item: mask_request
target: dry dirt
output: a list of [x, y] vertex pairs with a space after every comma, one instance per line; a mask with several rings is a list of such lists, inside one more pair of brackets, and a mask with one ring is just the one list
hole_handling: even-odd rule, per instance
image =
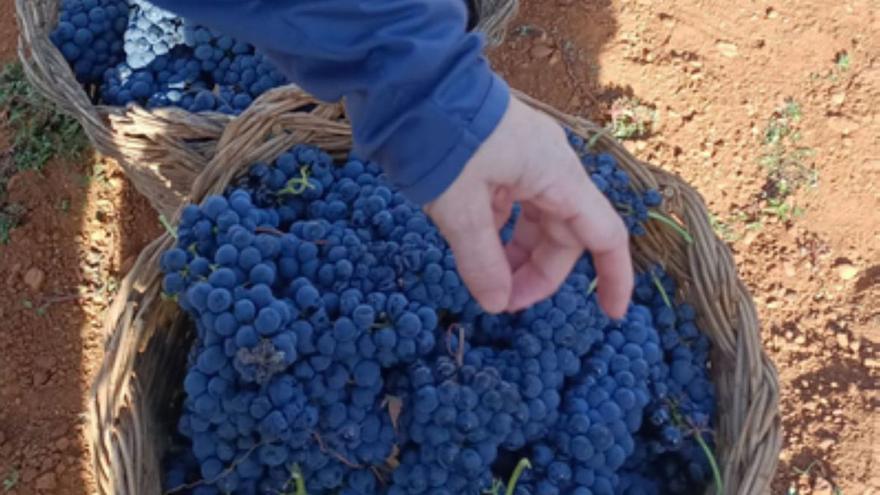
[[[762, 318], [764, 342], [780, 372], [785, 442], [773, 494], [880, 494], [880, 169], [880, 8], [875, 0], [768, 2], [526, 0], [505, 44], [490, 56], [512, 85], [567, 111], [608, 123], [639, 107], [647, 116], [645, 130], [625, 141], [640, 157], [680, 174], [699, 189], [716, 215], [717, 229], [734, 250], [742, 276], [754, 294]], [[8, 202], [24, 206], [24, 224], [12, 232], [11, 243], [0, 251], [0, 493], [22, 495], [38, 493], [93, 494], [82, 416], [87, 389], [102, 357], [101, 314], [136, 253], [160, 230], [156, 218], [144, 200], [133, 193], [116, 166], [98, 158], [81, 163], [51, 162], [42, 173], [18, 173], [9, 184]], [[0, 63], [15, 58], [15, 30], [11, 0], [0, 3]], [[0, 133], [0, 168], [10, 160], [7, 133]], [[777, 147], [767, 133], [768, 128], [790, 132]], [[792, 185], [790, 193], [778, 195], [781, 178]]]
[[[821, 2], [767, 2], [526, 0], [507, 42], [491, 56], [513, 86], [567, 111], [605, 123], [618, 118], [627, 98], [634, 98], [653, 116], [641, 138], [625, 141], [638, 156], [679, 174], [700, 190], [715, 215], [719, 233], [732, 244], [741, 274], [753, 293], [761, 316], [764, 342], [780, 372], [785, 443], [773, 492], [867, 494], [880, 492], [880, 187], [880, 7], [875, 1]], [[775, 171], [799, 187], [775, 205], [768, 203], [779, 178]], [[774, 148], [767, 128], [779, 129], [792, 116], [782, 148]]]

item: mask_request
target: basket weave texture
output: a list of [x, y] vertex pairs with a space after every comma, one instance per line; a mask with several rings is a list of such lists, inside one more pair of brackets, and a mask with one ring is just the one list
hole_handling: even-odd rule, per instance
[[[213, 112], [192, 113], [179, 108], [147, 109], [134, 105], [125, 108], [94, 104], [94, 88], [84, 88], [78, 81], [61, 53], [48, 37], [57, 23], [60, 0], [15, 0], [19, 31], [19, 54], [28, 80], [46, 97], [63, 111], [79, 121], [96, 150], [117, 160], [137, 190], [146, 196], [159, 213], [169, 216], [175, 211], [206, 163], [215, 155], [217, 144], [225, 129], [235, 117]], [[485, 34], [489, 45], [496, 45], [503, 39], [508, 22], [517, 14], [519, 0], [474, 0], [473, 4], [479, 20], [476, 30]], [[325, 106], [326, 117], [342, 116], [341, 107]], [[276, 101], [268, 92], [254, 103], [259, 104], [262, 99]]]
[[[687, 244], [678, 233], [655, 222], [648, 225], [648, 235], [633, 239], [633, 261], [640, 269], [660, 263], [679, 284], [678, 299], [696, 306], [700, 326], [712, 341], [711, 370], [717, 391], [718, 407], [716, 442], [726, 495], [755, 495], [769, 492], [781, 444], [778, 379], [775, 368], [762, 349], [757, 315], [748, 291], [738, 277], [732, 255], [710, 226], [708, 213], [700, 195], [679, 178], [634, 158], [625, 148], [588, 121], [563, 114], [520, 93], [519, 98], [544, 111], [586, 139], [596, 137], [595, 149], [613, 154], [630, 175], [637, 190], [656, 188], [665, 193], [664, 213], [678, 219], [695, 238]], [[106, 355], [89, 397], [90, 442], [99, 490], [103, 494], [143, 495], [160, 493], [160, 458], [166, 446], [164, 442], [175, 422], [170, 406], [179, 396], [193, 329], [175, 303], [161, 300], [160, 254], [174, 245], [175, 239], [167, 232], [147, 246], [124, 281], [106, 317]], [[254, 161], [270, 161], [297, 143], [317, 144], [335, 156], [344, 157], [351, 147], [350, 128], [336, 117], [339, 108], [320, 104], [309, 112], [290, 111], [316, 101], [294, 88], [284, 88], [267, 95], [229, 124], [213, 149], [217, 152], [201, 166], [186, 200], [199, 203], [209, 194], [219, 194]], [[177, 222], [179, 210], [171, 218]]]

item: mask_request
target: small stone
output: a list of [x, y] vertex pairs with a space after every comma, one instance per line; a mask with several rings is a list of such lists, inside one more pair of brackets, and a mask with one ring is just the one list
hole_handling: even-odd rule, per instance
[[843, 136], [850, 134], [853, 125], [851, 121], [845, 117], [828, 117], [826, 121], [829, 127], [833, 130], [839, 132]]
[[846, 93], [842, 92], [838, 92], [840, 93], [836, 93], [831, 96], [831, 103], [836, 106], [840, 106], [845, 102], [846, 98]]
[[34, 291], [39, 291], [41, 288], [45, 280], [45, 273], [39, 269], [34, 267], [29, 269], [24, 276], [24, 283]]
[[65, 437], [62, 437], [57, 440], [55, 444], [55, 448], [60, 452], [64, 452], [68, 449], [70, 445], [70, 441]]
[[36, 481], [36, 485], [37, 490], [44, 491], [52, 491], [57, 487], [55, 474], [50, 472], [51, 473], [46, 473], [39, 477]]
[[721, 54], [726, 57], [731, 58], [738, 56], [738, 48], [735, 44], [727, 42], [716, 42], [716, 47]]
[[39, 386], [43, 385], [48, 382], [49, 378], [48, 373], [42, 370], [38, 370], [34, 373], [33, 380], [33, 386]]
[[795, 338], [794, 342], [799, 345], [803, 345], [806, 343], [806, 339], [805, 336], [801, 335], [799, 335]]
[[836, 340], [839, 347], [844, 350], [848, 349], [850, 344], [849, 339], [847, 334], [843, 332], [836, 333]]
[[837, 266], [839, 276], [842, 280], [847, 281], [854, 279], [859, 273], [859, 269], [851, 264], [845, 263]]
[[36, 478], [37, 474], [36, 470], [32, 467], [29, 466], [22, 470], [21, 479], [24, 483], [29, 483]]
[[90, 234], [90, 239], [92, 242], [99, 243], [104, 241], [107, 237], [107, 233], [102, 229], [99, 228], [95, 230]]
[[546, 58], [553, 54], [554, 50], [550, 47], [542, 44], [538, 44], [531, 49], [530, 53], [533, 58], [540, 59]]

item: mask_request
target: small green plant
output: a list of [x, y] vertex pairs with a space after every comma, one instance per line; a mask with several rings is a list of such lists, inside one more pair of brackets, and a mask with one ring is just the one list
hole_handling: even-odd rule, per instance
[[761, 197], [765, 204], [760, 213], [774, 216], [786, 222], [792, 220], [802, 212], [790, 204], [789, 199], [796, 191], [805, 186], [814, 187], [818, 182], [818, 172], [811, 167], [811, 159], [814, 155], [814, 150], [798, 145], [801, 138], [798, 128], [802, 115], [802, 109], [795, 100], [787, 100], [769, 119], [763, 138], [764, 151], [759, 161], [768, 175]]
[[0, 206], [0, 245], [5, 245], [9, 243], [11, 239], [11, 231], [20, 224], [24, 213], [24, 210], [22, 206], [17, 204], [11, 204], [4, 206]]
[[32, 301], [28, 299], [24, 299], [22, 302], [23, 307], [30, 310], [34, 310], [35, 314], [41, 317], [45, 316], [51, 303], [49, 302], [37, 305]]
[[6, 476], [3, 480], [3, 485], [4, 493], [12, 490], [17, 484], [19, 480], [19, 474], [18, 470], [12, 469]]
[[763, 209], [764, 213], [771, 215], [779, 219], [780, 221], [787, 222], [803, 215], [805, 211], [801, 208], [793, 205], [783, 199], [771, 198], [767, 202], [767, 206]]
[[61, 113], [49, 102], [42, 97], [26, 80], [20, 62], [5, 65], [0, 72], [0, 108], [7, 124], [14, 132], [12, 149], [13, 159], [17, 170], [39, 170], [54, 156], [61, 154], [67, 157], [80, 155], [87, 148], [87, 141], [80, 125], [73, 119]]
[[844, 72], [848, 71], [851, 66], [851, 58], [847, 51], [840, 51], [835, 57], [835, 64], [839, 71]]
[[656, 118], [656, 111], [652, 108], [637, 98], [631, 97], [624, 97], [616, 100], [612, 103], [610, 129], [612, 134], [619, 139], [639, 139], [647, 137], [651, 134]]
[[109, 187], [110, 183], [110, 176], [106, 164], [100, 161], [96, 161], [90, 165], [88, 173], [80, 177], [83, 187], [90, 187], [95, 184], [105, 187]]
[[721, 219], [716, 215], [712, 214], [710, 217], [710, 223], [713, 230], [721, 239], [727, 242], [735, 242], [739, 237], [731, 224]]

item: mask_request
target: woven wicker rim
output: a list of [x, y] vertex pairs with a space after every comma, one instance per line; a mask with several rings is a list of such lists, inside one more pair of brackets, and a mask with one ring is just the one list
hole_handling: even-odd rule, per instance
[[[190, 190], [193, 181], [215, 153], [215, 144], [234, 117], [214, 112], [192, 113], [178, 108], [167, 108], [150, 110], [134, 105], [125, 108], [94, 104], [89, 92], [79, 84], [64, 57], [48, 38], [57, 21], [60, 0], [15, 0], [19, 31], [19, 55], [27, 78], [45, 96], [63, 111], [78, 120], [97, 151], [118, 161], [137, 190], [146, 197], [159, 213], [170, 217]], [[518, 0], [475, 0], [475, 8], [479, 15], [478, 31], [484, 33], [490, 45], [497, 45], [503, 40], [507, 26], [518, 11]], [[256, 100], [273, 99], [267, 93]]]
[[[660, 262], [679, 283], [678, 298], [696, 306], [700, 326], [714, 344], [711, 357], [713, 378], [718, 393], [717, 452], [727, 494], [750, 495], [768, 493], [781, 445], [778, 380], [775, 368], [761, 347], [759, 322], [748, 291], [738, 277], [730, 251], [712, 230], [702, 197], [678, 177], [635, 159], [626, 149], [589, 121], [563, 114], [520, 93], [519, 98], [544, 111], [585, 138], [595, 138], [595, 148], [615, 155], [638, 189], [657, 188], [665, 194], [664, 212], [680, 221], [695, 239], [690, 244], [666, 226], [649, 223], [647, 235], [633, 240], [633, 261], [641, 268]], [[162, 415], [180, 385], [183, 375], [167, 375], [170, 369], [181, 373], [190, 333], [185, 318], [174, 303], [162, 301], [159, 256], [175, 242], [170, 234], [161, 235], [143, 251], [129, 275], [124, 279], [106, 320], [107, 354], [91, 391], [89, 416], [93, 461], [101, 494], [139, 494], [160, 492], [159, 458], [165, 447]], [[298, 142], [317, 144], [339, 157], [350, 149], [350, 128], [335, 117], [339, 108], [320, 104], [309, 113], [289, 111], [316, 102], [294, 88], [282, 88], [267, 95], [230, 123], [215, 147], [218, 152], [195, 181], [187, 200], [199, 202], [209, 194], [218, 194], [252, 162], [271, 160]]]

